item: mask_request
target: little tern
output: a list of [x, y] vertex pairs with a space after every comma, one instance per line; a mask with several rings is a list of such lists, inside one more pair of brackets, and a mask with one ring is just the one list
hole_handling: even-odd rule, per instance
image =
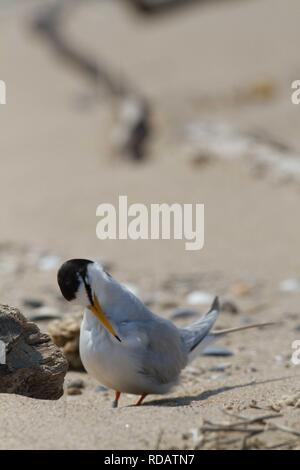
[[135, 405], [140, 405], [148, 394], [164, 394], [171, 390], [179, 381], [180, 374], [191, 359], [200, 354], [209, 343], [227, 333], [253, 327], [268, 325], [272, 323], [257, 324], [213, 332], [211, 330], [220, 312], [218, 297], [216, 297], [208, 313], [198, 321], [184, 328], [178, 328], [170, 321], [154, 314], [132, 293], [124, 286], [119, 283], [96, 262], [83, 259], [74, 259], [63, 263], [58, 272], [58, 284], [65, 299], [76, 303], [85, 308], [80, 333], [80, 354], [82, 362], [88, 373], [102, 384], [115, 391], [113, 406], [117, 407], [121, 393], [135, 394], [141, 396]]

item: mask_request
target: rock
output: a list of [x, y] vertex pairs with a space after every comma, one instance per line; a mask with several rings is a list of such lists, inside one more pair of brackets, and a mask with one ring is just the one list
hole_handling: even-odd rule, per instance
[[300, 393], [298, 392], [292, 395], [288, 395], [283, 396], [280, 400], [274, 401], [272, 402], [270, 406], [273, 410], [278, 411], [280, 411], [283, 407], [288, 406], [296, 408], [300, 408]]
[[62, 353], [53, 343], [48, 335], [41, 333], [39, 329], [34, 323], [27, 321], [18, 309], [4, 305], [0, 305], [0, 339], [5, 345], [6, 353], [5, 364], [0, 364], [0, 393], [13, 393], [33, 398], [54, 400], [60, 398], [63, 394], [63, 385], [64, 379], [68, 366], [67, 362]]
[[95, 392], [100, 392], [98, 393], [102, 392], [101, 393], [109, 391], [107, 390], [109, 389], [105, 386], [103, 385], [99, 385], [95, 388]]
[[149, 306], [154, 304], [158, 306], [163, 309], [169, 309], [176, 308], [178, 305], [178, 301], [174, 294], [171, 294], [165, 291], [156, 291], [156, 292], [143, 298], [143, 302], [147, 305]]
[[211, 372], [225, 372], [230, 366], [230, 364], [217, 364], [213, 366], [208, 369]]
[[55, 309], [50, 307], [42, 306], [44, 307], [37, 308], [34, 313], [33, 313], [29, 315], [29, 319], [32, 321], [45, 321], [57, 319], [61, 318], [61, 314]]
[[291, 279], [286, 279], [281, 281], [279, 285], [279, 290], [282, 292], [292, 293], [293, 292], [299, 292], [300, 290], [300, 282], [299, 280], [294, 278], [289, 278]]
[[68, 316], [61, 320], [56, 320], [51, 323], [48, 328], [48, 332], [57, 346], [61, 347], [68, 362], [70, 370], [79, 370], [79, 371], [84, 369], [80, 358], [79, 349], [79, 343], [80, 327], [82, 318], [82, 314], [76, 316], [72, 315]]
[[194, 310], [183, 308], [176, 308], [170, 315], [170, 319], [175, 320], [187, 319], [194, 318], [200, 316], [198, 312]]
[[189, 293], [187, 297], [187, 303], [190, 305], [209, 305], [213, 302], [214, 298], [214, 296], [209, 293], [202, 291], [195, 291], [190, 293]]
[[85, 388], [85, 382], [81, 379], [80, 378], [72, 380], [68, 383], [67, 388], [74, 388], [81, 389]]
[[216, 346], [212, 345], [214, 346], [208, 346], [202, 351], [201, 355], [207, 356], [220, 357], [226, 357], [234, 355], [234, 353], [230, 350], [227, 348], [220, 346]]
[[82, 393], [82, 391], [85, 387], [85, 382], [81, 379], [73, 379], [75, 380], [71, 380], [67, 385], [67, 390], [66, 390], [68, 395], [81, 395]]
[[82, 393], [82, 389], [79, 389], [75, 387], [68, 387], [67, 390], [67, 394], [70, 395], [81, 395]]
[[276, 85], [274, 82], [267, 80], [262, 80], [253, 83], [242, 92], [239, 97], [243, 99], [251, 100], [256, 101], [262, 101], [269, 100], [275, 97], [277, 89]]
[[240, 297], [251, 294], [252, 286], [245, 282], [237, 282], [231, 286], [230, 290], [233, 295], [237, 297]]
[[23, 303], [24, 307], [30, 308], [32, 309], [36, 309], [40, 308], [44, 306], [44, 302], [42, 300], [38, 299], [28, 298], [29, 299], [24, 299]]
[[38, 266], [39, 270], [44, 271], [48, 271], [53, 270], [58, 268], [61, 263], [59, 257], [54, 255], [48, 255], [40, 258], [38, 262]]
[[239, 312], [239, 310], [236, 304], [233, 302], [229, 300], [225, 301], [221, 304], [221, 311], [226, 312], [233, 314], [238, 314]]

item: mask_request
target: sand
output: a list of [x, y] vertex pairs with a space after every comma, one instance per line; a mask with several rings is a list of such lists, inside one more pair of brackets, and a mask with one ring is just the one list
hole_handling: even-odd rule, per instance
[[[279, 283], [286, 278], [299, 278], [299, 186], [293, 182], [274, 181], [270, 176], [257, 177], [242, 160], [212, 161], [196, 167], [187, 159], [181, 130], [187, 122], [206, 119], [228, 123], [247, 132], [259, 132], [287, 145], [300, 154], [299, 124], [300, 108], [291, 103], [291, 82], [299, 77], [299, 2], [274, 0], [195, 2], [194, 6], [151, 20], [143, 20], [132, 14], [119, 2], [81, 2], [66, 23], [66, 33], [89, 54], [107, 63], [138, 86], [154, 104], [154, 136], [148, 160], [138, 164], [112, 156], [110, 146], [111, 100], [104, 94], [95, 102], [86, 79], [58, 60], [48, 47], [30, 30], [29, 24], [39, 2], [31, 2], [25, 7], [0, 8], [0, 78], [7, 82], [7, 105], [0, 107], [1, 199], [1, 259], [23, 266], [23, 270], [0, 271], [0, 301], [21, 308], [26, 315], [33, 313], [23, 305], [25, 298], [41, 297], [46, 306], [65, 314], [71, 308], [59, 298], [55, 269], [43, 272], [36, 268], [35, 260], [47, 252], [63, 260], [72, 257], [99, 258], [111, 264], [111, 272], [121, 281], [135, 283], [141, 297], [165, 290], [170, 297], [175, 295], [178, 307], [186, 305], [186, 295], [174, 286], [168, 291], [161, 283], [190, 276], [196, 288], [236, 301], [242, 313], [234, 315], [223, 312], [218, 326], [235, 326], [247, 321], [283, 320], [281, 327], [237, 334], [222, 342], [236, 353], [230, 358], [198, 358], [183, 375], [183, 384], [168, 397], [149, 397], [141, 408], [130, 407], [136, 397], [124, 396], [119, 409], [111, 409], [112, 392], [95, 392], [96, 382], [82, 373], [86, 386], [80, 396], [65, 396], [56, 402], [38, 401], [18, 396], [0, 395], [0, 411], [3, 421], [0, 431], [0, 448], [105, 449], [193, 448], [195, 442], [189, 433], [201, 425], [201, 419], [224, 420], [224, 407], [240, 414], [266, 413], [253, 408], [253, 400], [264, 410], [286, 395], [294, 395], [299, 389], [300, 368], [290, 363], [292, 341], [298, 338], [300, 292], [285, 293], [279, 290]], [[102, 202], [116, 203], [120, 194], [128, 195], [129, 202], [205, 203], [205, 248], [198, 252], [186, 252], [183, 241], [99, 241], [96, 237], [96, 207]], [[270, 99], [235, 98], [262, 82], [270, 83], [274, 90]], [[277, 421], [299, 430], [299, 409], [284, 404]], [[266, 432], [259, 446], [276, 445], [292, 436]], [[241, 281], [252, 287], [246, 296], [232, 295], [232, 286]], [[153, 308], [167, 317], [171, 310], [157, 303]], [[221, 363], [229, 365], [225, 372], [214, 372], [209, 369]], [[240, 442], [226, 447], [240, 447]], [[199, 306], [199, 314], [207, 308]]]

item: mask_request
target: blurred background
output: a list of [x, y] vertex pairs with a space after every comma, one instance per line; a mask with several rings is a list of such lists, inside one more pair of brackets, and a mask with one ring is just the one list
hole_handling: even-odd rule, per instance
[[[283, 279], [297, 277], [300, 263], [297, 254], [299, 243], [298, 201], [300, 108], [291, 102], [291, 82], [300, 77], [298, 20], [300, 8], [298, 0], [218, 0], [212, 1], [140, 0], [64, 0], [58, 1], [18, 0], [1, 0], [0, 5], [0, 73], [7, 86], [7, 105], [0, 108], [1, 196], [1, 238], [4, 256], [10, 246], [50, 253], [62, 259], [69, 257], [92, 257], [108, 261], [131, 276], [149, 276], [157, 287], [165, 275], [196, 272], [216, 274], [226, 286], [238, 278], [268, 279], [276, 285]], [[183, 241], [99, 241], [96, 237], [96, 208], [102, 201], [117, 204], [119, 195], [128, 195], [128, 203], [188, 202], [205, 204], [205, 248], [197, 252], [185, 251]]]
[[[2, 180], [0, 185], [1, 207], [1, 239], [35, 244], [71, 255], [102, 256], [115, 259], [129, 269], [137, 267], [155, 272], [164, 269], [188, 269], [193, 266], [273, 273], [279, 264], [293, 270], [300, 267], [292, 252], [298, 247], [297, 190], [276, 187], [260, 177], [263, 169], [250, 177], [247, 167], [253, 149], [243, 148], [243, 133], [258, 135], [276, 147], [290, 147], [293, 154], [299, 150], [299, 108], [291, 103], [291, 82], [300, 76], [298, 20], [300, 9], [298, 0], [229, 0], [176, 2], [108, 0], [63, 1], [1, 0], [0, 64], [1, 78], [7, 85], [7, 105], [0, 108]], [[102, 202], [115, 202], [119, 194], [127, 194], [130, 202], [203, 202], [206, 207], [206, 241], [204, 251], [196, 253], [185, 253], [182, 242], [99, 242], [95, 237], [96, 207]], [[127, 99], [137, 115], [130, 117]], [[255, 154], [250, 164], [254, 173], [256, 163]], [[259, 250], [264, 255], [257, 260], [253, 254]], [[288, 242], [288, 250], [282, 248], [284, 236]], [[220, 149], [212, 149], [215, 140], [220, 142]]]

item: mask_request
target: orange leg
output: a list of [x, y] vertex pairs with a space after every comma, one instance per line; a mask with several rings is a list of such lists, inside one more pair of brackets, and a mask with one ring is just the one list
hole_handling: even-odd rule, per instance
[[147, 395], [148, 394], [145, 394], [141, 395], [141, 396], [138, 401], [135, 405], [136, 406], [140, 406], [142, 403], [144, 399]]
[[115, 393], [115, 400], [113, 402], [112, 406], [113, 408], [117, 408], [118, 406], [119, 399], [121, 394], [121, 392], [117, 391]]

